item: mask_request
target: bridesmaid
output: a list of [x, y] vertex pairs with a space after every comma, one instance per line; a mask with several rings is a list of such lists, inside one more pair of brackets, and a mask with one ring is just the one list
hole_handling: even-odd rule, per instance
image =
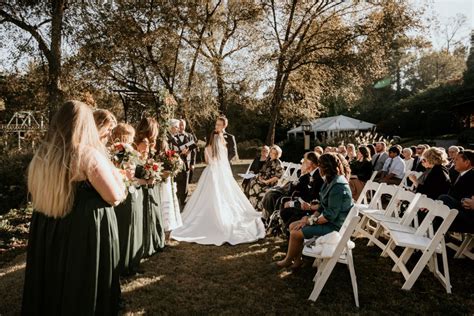
[[[159, 194], [154, 180], [142, 180], [143, 200], [143, 253], [145, 257], [151, 256], [165, 246], [165, 237], [162, 216]], [[155, 119], [146, 117], [142, 119], [137, 127], [134, 143], [135, 147], [139, 152], [144, 160], [151, 158], [154, 154], [154, 150], [158, 134], [158, 124]], [[137, 178], [142, 177], [137, 171]]]
[[96, 109], [93, 113], [95, 123], [99, 132], [99, 137], [101, 141], [104, 145], [108, 145], [111, 140], [110, 138], [112, 130], [116, 127], [117, 123], [116, 117], [110, 111], [103, 109]]
[[100, 141], [91, 109], [83, 103], [76, 101], [67, 101], [57, 112], [51, 121], [46, 138], [34, 156], [28, 168], [28, 187], [34, 208], [29, 235], [22, 307], [22, 315], [116, 315], [118, 311], [118, 304], [120, 289], [118, 269], [119, 253], [117, 223], [113, 207], [125, 198], [125, 189], [121, 176], [107, 158], [106, 149]]
[[[129, 193], [126, 200], [121, 204], [114, 208], [117, 219], [120, 245], [120, 259], [119, 266], [122, 275], [132, 275], [139, 272], [139, 267], [140, 261], [143, 255], [143, 191], [140, 185], [132, 185], [129, 189]], [[135, 136], [135, 130], [130, 124], [120, 123], [112, 130], [112, 141], [128, 144], [132, 144]]]
[[[166, 245], [173, 245], [177, 243], [170, 239], [170, 235], [171, 231], [183, 226], [179, 202], [177, 196], [177, 186], [174, 178], [167, 174], [163, 174], [163, 178], [161, 182], [154, 187], [159, 191], [159, 193], [163, 222], [163, 227], [165, 231], [166, 241]], [[157, 155], [165, 152], [170, 149], [167, 141], [163, 140], [160, 144], [156, 143], [156, 151]]]

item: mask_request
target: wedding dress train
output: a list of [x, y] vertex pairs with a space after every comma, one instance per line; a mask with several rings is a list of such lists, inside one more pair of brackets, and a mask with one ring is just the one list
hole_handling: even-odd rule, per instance
[[171, 238], [176, 240], [206, 244], [221, 245], [227, 242], [232, 245], [253, 242], [265, 236], [265, 229], [261, 219], [261, 214], [256, 212], [236, 181], [233, 176], [227, 156], [227, 149], [222, 137], [216, 135], [218, 144], [218, 158], [212, 158], [210, 147], [205, 149], [208, 165], [203, 172], [195, 190], [186, 205], [182, 214], [183, 226], [171, 232]]

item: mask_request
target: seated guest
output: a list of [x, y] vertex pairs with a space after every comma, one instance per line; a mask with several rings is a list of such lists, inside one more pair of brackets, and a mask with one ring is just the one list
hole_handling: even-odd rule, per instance
[[351, 177], [349, 181], [349, 184], [352, 192], [352, 196], [354, 200], [358, 199], [362, 191], [365, 184], [370, 178], [372, 174], [372, 169], [371, 158], [369, 150], [366, 146], [360, 146], [358, 149], [357, 160], [353, 160], [350, 164], [351, 172]]
[[472, 205], [471, 200], [474, 195], [474, 151], [470, 150], [460, 151], [455, 160], [455, 167], [459, 174], [448, 193], [448, 194], [439, 196], [439, 200], [452, 209], [457, 209], [459, 212], [449, 230], [451, 231], [463, 233], [474, 233], [474, 212], [471, 207]]
[[338, 153], [342, 155], [346, 158], [347, 156], [347, 149], [345, 145], [339, 145], [337, 150], [337, 154]]
[[[305, 158], [310, 153], [306, 153], [303, 159], [302, 165], [300, 171], [300, 175], [297, 181], [287, 183], [281, 186], [275, 186], [267, 191], [262, 201], [262, 204], [266, 214], [265, 215], [271, 216], [275, 210], [282, 208], [283, 198], [288, 199], [293, 196], [295, 192], [299, 192], [308, 185], [310, 178], [308, 175], [313, 169], [308, 169], [308, 164]], [[313, 152], [317, 157], [319, 160], [319, 155]]]
[[[249, 168], [249, 172], [254, 174], [258, 174], [267, 160], [269, 155], [270, 149], [269, 147], [265, 145], [262, 148], [259, 156], [254, 159]], [[244, 179], [242, 185], [244, 191], [248, 196], [248, 192], [250, 189], [249, 184], [250, 186], [251, 179]]]
[[433, 147], [424, 152], [421, 161], [425, 170], [421, 176], [417, 177], [414, 175], [410, 175], [409, 179], [413, 182], [416, 187], [416, 192], [423, 194], [432, 199], [437, 199], [440, 195], [448, 193], [451, 184], [450, 182], [447, 168], [443, 165], [447, 163], [446, 153], [439, 149], [434, 147]]
[[312, 214], [311, 209], [311, 203], [319, 198], [319, 193], [324, 181], [319, 173], [318, 162], [319, 157], [315, 152], [310, 152], [305, 154], [302, 168], [305, 174], [300, 177], [297, 184], [292, 188], [290, 196], [284, 204], [280, 214], [287, 227], [292, 222], [300, 219], [304, 216]]
[[370, 152], [370, 156], [373, 157], [376, 153], [375, 146], [371, 144], [368, 144], [366, 147], [368, 148]]
[[275, 145], [270, 148], [269, 158], [265, 163], [256, 177], [252, 179], [249, 185], [250, 188], [248, 192], [248, 196], [250, 201], [254, 208], [258, 211], [263, 211], [262, 201], [265, 194], [270, 188], [276, 185], [283, 174], [282, 164], [279, 158], [281, 157], [282, 151], [280, 147]]
[[414, 158], [412, 157], [413, 153], [411, 149], [412, 148], [407, 147], [402, 150], [403, 157], [405, 164], [405, 172], [411, 171], [411, 170], [413, 166]]
[[448, 151], [449, 159], [448, 157], [449, 162], [447, 166], [449, 173], [450, 179], [452, 183], [456, 180], [459, 174], [456, 170], [455, 167], [455, 159], [460, 150], [458, 146], [452, 146], [450, 147], [449, 147]]
[[324, 152], [323, 148], [321, 146], [316, 146], [314, 149], [314, 153], [315, 151], [318, 155], [322, 155]]
[[411, 170], [414, 171], [419, 172], [423, 172], [426, 170], [425, 169], [421, 163], [421, 158], [425, 150], [429, 149], [429, 145], [428, 145], [421, 144], [416, 147], [416, 156], [415, 154], [413, 165]]
[[340, 229], [348, 213], [353, 205], [350, 188], [344, 173], [344, 166], [337, 154], [323, 154], [319, 160], [320, 174], [325, 180], [320, 192], [320, 205], [311, 205], [311, 209], [314, 213], [311, 217], [305, 216], [299, 221], [293, 222], [290, 226], [290, 236], [288, 250], [286, 257], [277, 263], [278, 266], [283, 267], [291, 266], [296, 269], [302, 265], [302, 252], [304, 238], [308, 239], [317, 236], [321, 236]]
[[349, 163], [354, 160], [357, 159], [357, 153], [354, 144], [351, 144], [351, 143], [347, 145], [347, 154], [346, 159]]
[[386, 161], [383, 167], [382, 171], [377, 174], [375, 181], [391, 184], [399, 185], [404, 176], [405, 169], [405, 165], [404, 161], [400, 157], [400, 152], [397, 146], [392, 146], [389, 150], [389, 157]]
[[383, 167], [385, 162], [388, 158], [388, 154], [386, 152], [386, 144], [383, 142], [377, 142], [375, 148], [376, 153], [372, 156], [372, 160], [371, 160], [373, 168], [373, 171], [381, 171]]

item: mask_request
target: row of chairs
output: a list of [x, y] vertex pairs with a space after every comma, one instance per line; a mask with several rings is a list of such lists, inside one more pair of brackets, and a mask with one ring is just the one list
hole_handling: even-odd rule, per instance
[[[350, 273], [356, 307], [359, 306], [357, 283], [352, 253], [352, 249], [348, 246], [351, 236], [368, 238], [368, 246], [375, 245], [382, 250], [381, 255], [392, 259], [394, 263], [392, 271], [401, 273], [405, 280], [402, 289], [410, 290], [426, 266], [446, 289], [447, 293], [451, 293], [451, 287], [445, 240], [445, 234], [459, 211], [450, 209], [440, 201], [433, 200], [423, 195], [406, 190], [403, 186], [388, 185], [384, 183], [378, 183], [368, 180], [359, 198], [349, 213], [339, 232], [340, 239], [331, 255], [323, 257], [315, 252], [311, 245], [305, 245], [303, 255], [316, 258], [314, 264], [319, 268], [314, 278], [315, 285], [309, 299], [315, 301], [320, 294], [336, 263], [347, 264]], [[419, 223], [418, 218], [418, 212], [422, 212], [426, 215]], [[401, 254], [397, 255], [396, 247], [403, 248]], [[413, 265], [407, 265], [410, 259], [417, 262]], [[415, 251], [421, 252], [421, 256], [413, 256]], [[440, 268], [439, 255], [441, 255], [442, 270]]]

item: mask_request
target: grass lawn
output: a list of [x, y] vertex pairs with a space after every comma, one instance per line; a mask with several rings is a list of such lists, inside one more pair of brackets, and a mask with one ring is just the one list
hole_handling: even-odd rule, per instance
[[[124, 315], [144, 314], [211, 314], [228, 315], [245, 314], [249, 315], [332, 314], [456, 314], [474, 314], [474, 262], [467, 259], [452, 259], [451, 251], [449, 262], [453, 291], [449, 296], [431, 273], [425, 270], [411, 291], [402, 291], [403, 277], [391, 271], [391, 259], [380, 257], [378, 248], [365, 246], [365, 240], [356, 240], [354, 259], [359, 289], [360, 309], [355, 308], [349, 274], [345, 266], [337, 265], [316, 303], [307, 300], [313, 286], [312, 279], [316, 271], [311, 267], [312, 260], [306, 259], [304, 268], [295, 272], [275, 267], [272, 263], [283, 256], [286, 250], [286, 241], [280, 238], [271, 237], [252, 244], [215, 246], [206, 246], [181, 242], [141, 262], [145, 273], [122, 280], [122, 293], [125, 304]], [[0, 260], [0, 315], [18, 315], [21, 302], [25, 255], [23, 251], [15, 250], [15, 256], [0, 253], [4, 260]], [[246, 165], [236, 164], [234, 168], [236, 173], [245, 171]], [[197, 170], [196, 177], [200, 174], [201, 170]]]

